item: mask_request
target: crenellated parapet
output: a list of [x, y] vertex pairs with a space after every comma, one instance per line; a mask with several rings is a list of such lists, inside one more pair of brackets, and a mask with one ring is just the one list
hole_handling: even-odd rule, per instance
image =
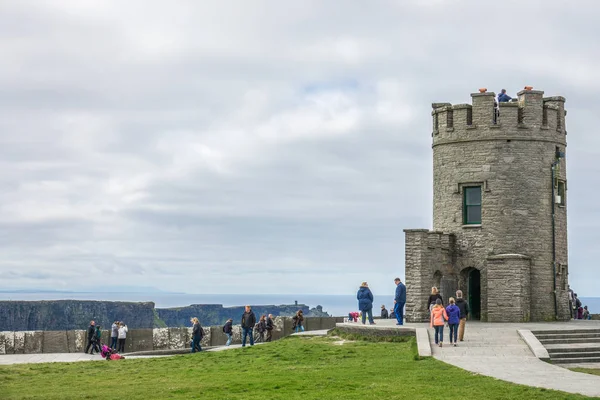
[[480, 92], [471, 94], [472, 104], [432, 103], [433, 131], [433, 146], [460, 141], [483, 140], [532, 140], [549, 141], [566, 144], [565, 111], [564, 104], [566, 98], [559, 96], [543, 97], [544, 91], [525, 89], [517, 93], [518, 98], [508, 102], [497, 103], [495, 92]]

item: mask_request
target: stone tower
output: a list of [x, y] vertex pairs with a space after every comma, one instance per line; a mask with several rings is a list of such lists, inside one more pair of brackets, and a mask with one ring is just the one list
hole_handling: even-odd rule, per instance
[[567, 293], [568, 275], [565, 147], [566, 139], [564, 97], [543, 97], [544, 92], [527, 87], [513, 101], [496, 104], [495, 95], [483, 89], [471, 95], [473, 104], [433, 103], [433, 230], [405, 230], [406, 248], [407, 320], [422, 321], [429, 319], [427, 300], [433, 286], [438, 287], [446, 305], [449, 297], [454, 297], [457, 289], [461, 289], [470, 305], [473, 318], [491, 322], [565, 320], [570, 317]]

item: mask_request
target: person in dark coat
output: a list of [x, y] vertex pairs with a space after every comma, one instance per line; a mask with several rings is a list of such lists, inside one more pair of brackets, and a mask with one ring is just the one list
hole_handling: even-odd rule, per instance
[[394, 281], [396, 285], [394, 304], [394, 313], [397, 320], [397, 325], [403, 325], [404, 312], [404, 308], [406, 301], [406, 287], [401, 281], [398, 276]]
[[91, 354], [95, 353], [93, 352], [100, 353], [101, 351], [101, 337], [102, 333], [101, 332], [101, 328], [99, 325], [95, 325], [95, 333], [94, 335], [92, 349]]
[[274, 329], [274, 325], [273, 316], [272, 314], [269, 314], [267, 319], [266, 321], [266, 325], [267, 333], [266, 342], [271, 342], [272, 340], [272, 333]]
[[193, 325], [192, 332], [191, 353], [199, 352], [202, 351], [201, 346], [201, 342], [203, 335], [203, 330], [197, 317], [193, 317], [190, 321]]
[[381, 308], [381, 319], [387, 319], [389, 318], [389, 314], [387, 308], [386, 310], [385, 305], [382, 305]]
[[444, 305], [442, 297], [439, 292], [439, 291], [436, 287], [432, 287], [431, 294], [428, 298], [427, 305], [428, 311], [431, 312], [431, 310], [436, 303], [437, 299], [440, 299], [442, 303], [441, 302], [442, 307]]
[[466, 322], [469, 312], [470, 312], [468, 303], [463, 297], [463, 292], [459, 289], [456, 293], [456, 305], [460, 311], [460, 316], [458, 334], [458, 340], [463, 342], [464, 338], [464, 334]]
[[245, 347], [246, 343], [246, 337], [249, 336], [250, 338], [250, 346], [254, 346], [253, 329], [256, 323], [256, 317], [252, 310], [250, 305], [246, 305], [244, 315], [243, 313], [241, 321], [242, 333], [242, 347]]
[[363, 326], [366, 322], [366, 318], [368, 314], [369, 323], [372, 325], [375, 324], [373, 317], [372, 309], [373, 305], [373, 295], [368, 286], [367, 282], [362, 282], [362, 283], [357, 293], [358, 306], [360, 311], [362, 311], [362, 320]]
[[232, 329], [233, 321], [231, 318], [227, 320], [227, 321], [223, 327], [223, 331], [226, 335], [228, 338], [227, 343], [226, 341], [226, 346], [228, 346], [231, 344], [232, 340]]
[[94, 339], [96, 334], [95, 325], [95, 321], [91, 320], [93, 321], [90, 321], [90, 325], [87, 330], [87, 345], [85, 349], [85, 353], [89, 353], [87, 352], [89, 351], [91, 347], [93, 353], [93, 349]]

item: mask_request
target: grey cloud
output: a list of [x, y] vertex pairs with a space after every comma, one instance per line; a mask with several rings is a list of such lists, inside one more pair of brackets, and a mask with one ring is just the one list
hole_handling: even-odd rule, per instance
[[149, 1], [83, 3], [65, 0], [43, 4], [27, 1], [1, 5], [0, 44], [3, 48], [0, 81], [0, 272], [11, 277], [9, 286], [76, 286], [117, 272], [125, 285], [153, 286], [158, 282], [168, 291], [235, 292], [267, 280], [292, 292], [341, 293], [365, 279], [375, 286], [388, 287], [390, 275], [403, 275], [403, 229], [431, 226], [431, 102], [470, 103], [470, 93], [483, 86], [495, 91], [505, 87], [513, 94], [526, 84], [567, 97], [570, 253], [574, 287], [590, 296], [598, 282], [592, 270], [597, 256], [591, 239], [600, 218], [596, 206], [599, 138], [594, 131], [598, 101], [600, 57], [597, 51], [599, 6], [592, 0], [570, 4], [556, 1], [460, 2], [385, 1], [375, 4], [311, 1], [291, 4], [267, 2], [201, 5], [189, 0], [175, 5]]

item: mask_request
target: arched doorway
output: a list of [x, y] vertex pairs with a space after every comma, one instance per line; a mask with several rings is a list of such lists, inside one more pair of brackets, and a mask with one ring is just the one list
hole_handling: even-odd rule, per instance
[[470, 319], [480, 320], [481, 314], [481, 280], [480, 271], [474, 268], [470, 268], [467, 275], [468, 295], [468, 300], [470, 311]]

